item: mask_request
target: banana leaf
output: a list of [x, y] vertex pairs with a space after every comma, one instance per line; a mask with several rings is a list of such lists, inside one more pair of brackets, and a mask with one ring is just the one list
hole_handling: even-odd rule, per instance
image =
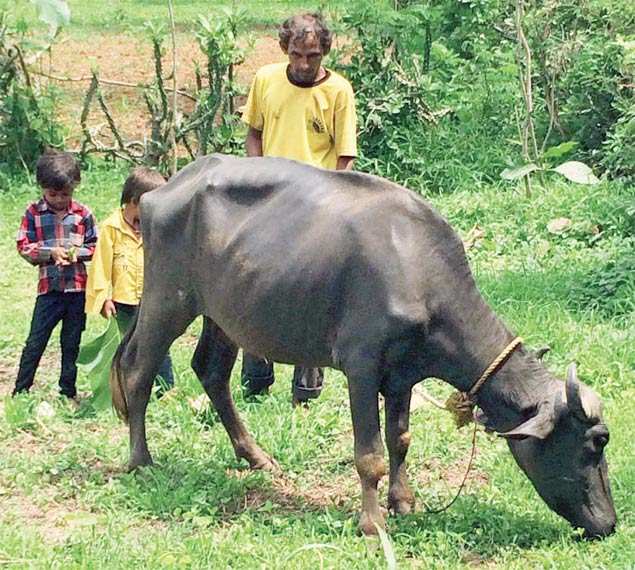
[[115, 318], [110, 318], [107, 326], [101, 334], [81, 347], [77, 363], [88, 376], [92, 392], [90, 402], [94, 409], [101, 410], [109, 408], [111, 404], [111, 394], [109, 384], [109, 380], [111, 363], [122, 336]]

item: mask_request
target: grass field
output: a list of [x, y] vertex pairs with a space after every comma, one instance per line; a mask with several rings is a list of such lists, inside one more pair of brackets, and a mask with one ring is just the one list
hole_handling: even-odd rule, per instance
[[[71, 24], [68, 30], [72, 35], [80, 37], [97, 33], [111, 32], [116, 33], [129, 32], [141, 27], [148, 21], [155, 23], [166, 23], [168, 17], [167, 0], [114, 0], [107, 2], [100, 0], [68, 0], [72, 16]], [[245, 11], [247, 25], [257, 28], [276, 24], [292, 13], [308, 10], [315, 10], [321, 7], [328, 11], [340, 9], [349, 4], [352, 0], [341, 0], [337, 2], [332, 0], [307, 2], [303, 0], [250, 0], [246, 1], [230, 0], [215, 0], [211, 1], [193, 0], [174, 0], [173, 4], [176, 24], [180, 30], [188, 30], [201, 14], [212, 18], [224, 9], [238, 8]], [[28, 0], [0, 0], [0, 10], [11, 8], [11, 13], [34, 25], [37, 21], [36, 9]]]
[[[262, 446], [280, 461], [282, 476], [250, 472], [236, 459], [223, 429], [212, 411], [195, 411], [191, 403], [203, 393], [189, 365], [199, 323], [175, 344], [173, 355], [178, 376], [177, 387], [165, 400], [151, 402], [148, 418], [149, 441], [157, 466], [131, 475], [121, 471], [127, 457], [127, 431], [109, 410], [95, 414], [86, 404], [76, 413], [57, 398], [55, 385], [59, 366], [56, 342], [51, 343], [32, 394], [15, 400], [2, 397], [0, 414], [0, 566], [14, 568], [385, 568], [388, 560], [379, 542], [358, 537], [355, 529], [360, 490], [352, 460], [352, 443], [345, 379], [329, 370], [324, 395], [307, 410], [290, 409], [290, 367], [280, 366], [272, 394], [256, 404], [241, 399], [236, 369], [232, 383], [241, 413]], [[415, 514], [388, 520], [390, 539], [398, 565], [403, 568], [633, 568], [635, 538], [635, 449], [631, 442], [635, 426], [635, 370], [632, 279], [616, 308], [602, 298], [594, 310], [578, 288], [625, 249], [632, 222], [624, 205], [633, 202], [634, 190], [614, 184], [591, 188], [553, 183], [529, 200], [513, 189], [494, 188], [433, 198], [436, 205], [465, 236], [476, 222], [485, 234], [470, 254], [481, 287], [497, 311], [532, 346], [551, 345], [546, 365], [561, 376], [569, 360], [578, 360], [580, 376], [603, 394], [612, 438], [607, 450], [619, 523], [617, 534], [601, 542], [586, 543], [543, 504], [513, 462], [502, 440], [479, 433], [476, 463], [463, 496], [443, 515], [425, 515], [424, 506], [434, 507], [449, 499], [460, 481], [469, 455], [470, 433], [456, 431], [445, 414], [425, 404], [413, 413], [413, 441], [408, 463], [418, 504]], [[23, 209], [38, 193], [22, 178], [0, 196], [1, 244], [0, 392], [5, 396], [12, 386], [20, 350], [27, 332], [35, 287], [35, 272], [14, 251], [13, 237]], [[116, 205], [124, 171], [98, 164], [85, 174], [78, 196], [102, 219]], [[574, 221], [574, 229], [562, 235], [549, 234], [547, 221], [565, 214]], [[91, 319], [84, 339], [97, 335], [104, 322]], [[589, 244], [588, 223], [602, 226], [601, 237]], [[427, 388], [441, 398], [449, 392], [445, 385], [432, 383]], [[45, 418], [40, 403], [49, 402], [56, 414]], [[81, 377], [80, 390], [89, 387], [86, 377]]]

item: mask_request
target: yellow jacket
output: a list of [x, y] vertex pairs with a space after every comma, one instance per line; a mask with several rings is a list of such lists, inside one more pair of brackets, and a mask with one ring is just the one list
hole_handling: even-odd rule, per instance
[[124, 219], [122, 208], [114, 212], [101, 224], [95, 252], [88, 270], [85, 311], [89, 313], [99, 314], [105, 301], [109, 299], [122, 303], [133, 305], [139, 304], [143, 288], [143, 250], [141, 237], [136, 235], [133, 230]]

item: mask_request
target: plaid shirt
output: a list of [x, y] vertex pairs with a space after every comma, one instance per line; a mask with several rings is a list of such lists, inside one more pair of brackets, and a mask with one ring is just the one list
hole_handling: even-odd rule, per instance
[[[94, 252], [97, 239], [97, 228], [94, 217], [88, 208], [72, 199], [67, 212], [62, 215], [56, 214], [42, 198], [28, 207], [22, 221], [17, 237], [17, 248], [20, 255], [33, 265], [39, 266], [38, 296], [52, 291], [71, 292], [85, 291], [87, 275], [84, 262], [90, 260]], [[67, 265], [56, 265], [51, 256], [51, 251], [53, 247], [75, 248], [76, 261]]]

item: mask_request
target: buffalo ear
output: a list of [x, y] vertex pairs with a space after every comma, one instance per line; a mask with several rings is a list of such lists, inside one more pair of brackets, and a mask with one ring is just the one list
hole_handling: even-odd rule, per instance
[[524, 439], [530, 437], [536, 438], [542, 440], [546, 439], [550, 435], [554, 428], [556, 423], [555, 408], [552, 402], [541, 405], [538, 411], [534, 416], [518, 426], [506, 432], [499, 433], [499, 436], [509, 439]]
[[537, 359], [537, 360], [541, 361], [543, 358], [551, 349], [549, 346], [545, 346], [536, 350], [534, 354]]

